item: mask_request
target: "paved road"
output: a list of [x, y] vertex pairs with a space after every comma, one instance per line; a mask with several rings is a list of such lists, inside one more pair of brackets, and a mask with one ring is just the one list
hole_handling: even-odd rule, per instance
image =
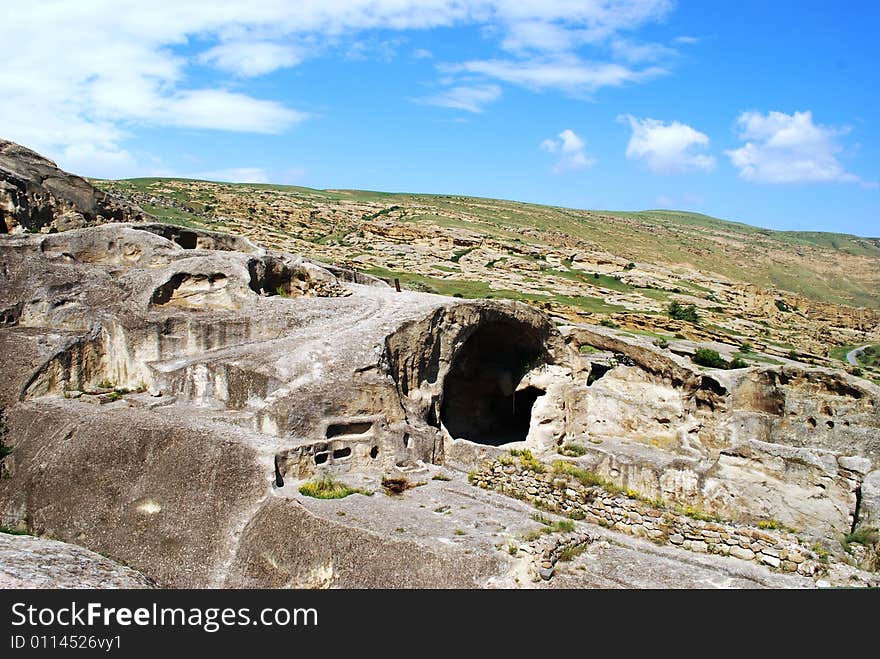
[[859, 353], [869, 346], [865, 345], [852, 350], [846, 354], [846, 359], [848, 363], [852, 365], [859, 366], [859, 362], [857, 358]]

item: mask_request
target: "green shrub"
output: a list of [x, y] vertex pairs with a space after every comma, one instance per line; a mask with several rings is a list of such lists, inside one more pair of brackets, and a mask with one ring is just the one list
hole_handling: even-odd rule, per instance
[[669, 346], [669, 341], [664, 338], [658, 338], [653, 341], [653, 345], [662, 349], [667, 349]]
[[768, 530], [784, 530], [786, 527], [775, 519], [773, 518], [769, 518], [758, 521], [758, 528]]
[[610, 328], [615, 329], [619, 327], [613, 320], [609, 319], [602, 319], [599, 324], [602, 326]]
[[557, 452], [562, 455], [569, 457], [579, 457], [586, 454], [586, 448], [582, 445], [574, 443], [566, 443], [562, 446], [557, 448]]
[[705, 348], [701, 348], [696, 350], [692, 361], [697, 364], [713, 368], [725, 369], [729, 367], [728, 362], [722, 358], [716, 350]]
[[28, 531], [24, 531], [4, 526], [0, 525], [0, 533], [10, 535], [29, 535]]
[[510, 452], [511, 455], [519, 458], [521, 467], [527, 471], [532, 471], [536, 473], [544, 473], [546, 470], [545, 466], [539, 461], [535, 457], [530, 450], [526, 449], [518, 450], [513, 448]]
[[776, 306], [779, 311], [784, 312], [791, 312], [792, 308], [782, 299], [778, 299], [774, 301]]
[[739, 357], [734, 357], [729, 363], [727, 367], [729, 369], [735, 369], [748, 368], [750, 364], [743, 359]]
[[677, 301], [672, 301], [669, 306], [667, 312], [670, 317], [674, 319], [690, 322], [695, 324], [699, 322], [699, 316], [695, 305], [691, 304], [686, 306], [682, 305]]
[[859, 544], [865, 546], [871, 546], [879, 542], [880, 542], [880, 533], [877, 528], [869, 527], [863, 527], [847, 535], [844, 540], [844, 545], [847, 546], [851, 544]]
[[579, 543], [581, 544], [570, 545], [566, 547], [559, 553], [558, 560], [564, 562], [569, 562], [585, 551], [588, 547], [588, 543]]
[[616, 484], [593, 472], [578, 467], [571, 463], [559, 460], [554, 463], [553, 467], [555, 473], [571, 476], [587, 487], [598, 486], [612, 492], [619, 492], [620, 488]]

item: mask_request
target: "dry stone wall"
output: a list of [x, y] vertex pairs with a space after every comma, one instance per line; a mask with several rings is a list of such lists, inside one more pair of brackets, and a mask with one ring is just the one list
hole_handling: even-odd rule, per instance
[[693, 552], [725, 555], [756, 562], [777, 570], [811, 576], [822, 573], [825, 569], [824, 561], [793, 533], [782, 530], [763, 529], [702, 519], [676, 511], [669, 510], [626, 494], [611, 492], [598, 485], [586, 486], [570, 475], [548, 471], [541, 473], [520, 464], [505, 464], [497, 459], [471, 475], [471, 482], [478, 487], [496, 490], [504, 494], [527, 501], [539, 507], [625, 533], [649, 539], [658, 544], [671, 544]]

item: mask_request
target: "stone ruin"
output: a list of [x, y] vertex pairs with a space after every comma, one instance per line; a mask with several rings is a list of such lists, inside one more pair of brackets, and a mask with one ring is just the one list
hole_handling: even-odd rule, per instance
[[[839, 539], [857, 530], [880, 526], [880, 387], [840, 371], [787, 365], [720, 371], [696, 367], [682, 350], [656, 347], [648, 339], [590, 325], [560, 325], [526, 304], [494, 300], [468, 301], [395, 289], [379, 279], [262, 248], [241, 237], [156, 223], [113, 222], [53, 233], [16, 230], [0, 239], [0, 406], [4, 418], [2, 442], [12, 450], [0, 463], [0, 525], [73, 543], [122, 561], [164, 587], [527, 586], [530, 574], [546, 585], [596, 586], [628, 560], [669, 575], [656, 585], [688, 586], [719, 579], [731, 585], [805, 586], [838, 567], [858, 583], [874, 583], [843, 554]], [[621, 539], [631, 512], [651, 516], [592, 488], [555, 485], [557, 468], [591, 474], [614, 492], [671, 512], [666, 535], [637, 531], [653, 543]], [[711, 542], [720, 531], [678, 519], [693, 513], [723, 521], [725, 534], [758, 544], [684, 563], [676, 544]], [[533, 504], [569, 516], [575, 504], [585, 513], [561, 539], [521, 545], [521, 531], [535, 525]], [[299, 484], [322, 476], [341, 480], [373, 495], [321, 502], [299, 494]], [[552, 574], [567, 546], [583, 551], [593, 536], [597, 548], [582, 573]], [[379, 484], [387, 477], [409, 480], [412, 490], [386, 497]], [[652, 585], [643, 569], [621, 578], [626, 585]], [[610, 507], [610, 531], [598, 524], [605, 510], [590, 497]], [[508, 470], [511, 449], [521, 456], [521, 466]], [[747, 552], [771, 558], [746, 566]]]

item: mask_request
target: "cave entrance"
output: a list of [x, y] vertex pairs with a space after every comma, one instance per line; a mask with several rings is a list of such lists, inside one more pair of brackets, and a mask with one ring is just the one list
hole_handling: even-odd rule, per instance
[[464, 438], [472, 442], [496, 446], [525, 440], [529, 430], [532, 407], [537, 398], [546, 392], [531, 386], [516, 390], [522, 376], [543, 360], [545, 353], [542, 339], [537, 330], [527, 325], [509, 321], [493, 321], [480, 326], [467, 340], [455, 358], [444, 383], [441, 421], [453, 438]]

